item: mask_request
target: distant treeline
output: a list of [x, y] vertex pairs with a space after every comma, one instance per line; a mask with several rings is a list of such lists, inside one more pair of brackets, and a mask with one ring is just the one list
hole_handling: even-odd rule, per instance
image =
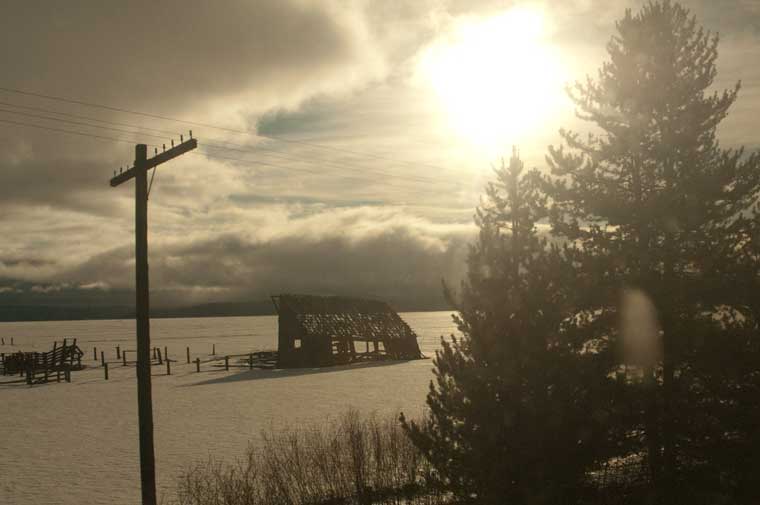
[[121, 319], [126, 318], [131, 309], [127, 307], [114, 306], [100, 307], [78, 306], [58, 306], [36, 305], [21, 305], [17, 306], [0, 306], [0, 322], [43, 321], [86, 320]]
[[[35, 321], [98, 320], [121, 319], [131, 319], [135, 317], [134, 308], [129, 306], [63, 305], [0, 305], [0, 322]], [[210, 303], [188, 306], [151, 308], [151, 318], [227, 317], [273, 315], [277, 314], [271, 301], [267, 299], [250, 302], [226, 302]], [[422, 311], [449, 310], [451, 306], [440, 300], [396, 300], [390, 299], [393, 308], [401, 312]]]

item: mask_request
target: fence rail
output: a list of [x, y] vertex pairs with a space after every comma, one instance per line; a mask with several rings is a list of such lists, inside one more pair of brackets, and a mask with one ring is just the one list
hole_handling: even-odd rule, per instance
[[45, 352], [25, 352], [21, 351], [0, 356], [0, 368], [3, 376], [14, 375], [25, 376], [25, 381], [29, 384], [35, 384], [48, 382], [53, 379], [60, 381], [62, 373], [65, 380], [70, 381], [70, 371], [75, 370], [81, 370], [83, 353], [76, 343], [76, 338], [70, 343], [64, 338], [62, 343], [54, 342], [53, 349]]

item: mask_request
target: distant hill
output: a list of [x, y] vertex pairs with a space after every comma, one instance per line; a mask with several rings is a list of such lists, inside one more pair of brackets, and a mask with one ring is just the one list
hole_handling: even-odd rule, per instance
[[[242, 316], [271, 315], [275, 314], [275, 310], [270, 300], [262, 300], [253, 302], [219, 302], [202, 304], [182, 307], [151, 309], [151, 317], [161, 318], [192, 317], [225, 317]], [[134, 318], [134, 312], [133, 309], [128, 317]]]
[[[135, 317], [134, 307], [124, 306], [89, 306], [67, 305], [8, 305], [0, 307], [0, 322], [25, 321], [99, 320], [108, 319], [131, 319]], [[275, 314], [271, 301], [248, 302], [210, 303], [190, 306], [166, 308], [151, 308], [151, 317], [156, 318], [216, 317], [267, 315]]]
[[133, 311], [132, 307], [114, 306], [88, 306], [66, 305], [0, 305], [0, 322], [28, 321], [92, 320], [103, 319], [120, 319], [127, 318]]
[[[117, 305], [113, 306], [64, 304], [56, 305], [38, 304], [10, 305], [0, 305], [0, 322], [31, 321], [93, 320], [112, 319], [131, 319], [135, 317], [133, 306]], [[223, 317], [269, 315], [277, 314], [270, 299], [247, 302], [220, 302], [178, 307], [157, 307], [151, 309], [151, 318]], [[451, 310], [442, 300], [434, 298], [427, 300], [411, 300], [384, 298], [393, 308], [401, 312], [410, 311]]]

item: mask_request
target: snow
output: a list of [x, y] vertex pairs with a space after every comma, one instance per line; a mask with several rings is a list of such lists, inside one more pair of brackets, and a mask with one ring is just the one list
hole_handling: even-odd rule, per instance
[[[315, 369], [261, 371], [211, 369], [208, 365], [198, 375], [194, 364], [186, 365], [185, 348], [191, 348], [191, 358], [207, 359], [215, 343], [217, 356], [276, 348], [276, 317], [156, 319], [151, 322], [152, 346], [167, 347], [172, 360], [172, 376], [165, 376], [165, 367], [154, 366], [152, 379], [158, 494], [167, 503], [173, 498], [177, 474], [193, 462], [213, 456], [231, 460], [242, 455], [250, 442], [255, 442], [262, 429], [326, 422], [353, 406], [363, 412], [396, 413], [401, 410], [413, 416], [423, 411], [433, 360]], [[17, 505], [139, 504], [140, 491], [135, 367], [121, 367], [114, 348], [135, 349], [134, 320], [107, 321], [0, 323], [0, 334], [6, 341], [0, 352], [48, 350], [55, 339], [74, 338], [85, 353], [86, 370], [72, 373], [72, 382], [43, 385], [0, 385], [0, 504]], [[455, 331], [449, 312], [405, 313], [401, 315], [419, 335], [421, 351], [432, 358], [441, 336]], [[106, 352], [111, 380], [105, 382], [102, 368], [93, 359], [93, 346]], [[8, 345], [12, 335], [16, 346]]]

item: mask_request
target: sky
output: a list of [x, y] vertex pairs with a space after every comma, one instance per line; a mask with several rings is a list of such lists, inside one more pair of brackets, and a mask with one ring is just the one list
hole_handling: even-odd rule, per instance
[[[616, 19], [642, 2], [613, 0], [521, 1], [462, 0], [310, 1], [300, 0], [160, 1], [111, 2], [72, 0], [62, 3], [8, 0], [0, 18], [0, 230], [0, 303], [123, 302], [134, 286], [134, 184], [109, 187], [112, 171], [131, 166], [136, 142], [149, 144], [149, 154], [192, 130], [200, 148], [157, 168], [150, 196], [149, 223], [151, 294], [154, 305], [172, 306], [214, 302], [255, 300], [286, 292], [357, 295], [398, 300], [440, 300], [442, 279], [455, 285], [464, 274], [467, 245], [477, 234], [472, 217], [493, 166], [517, 144], [527, 167], [544, 168], [547, 145], [558, 144], [560, 127], [586, 132], [562, 90], [565, 84], [597, 72]], [[760, 94], [760, 0], [697, 0], [685, 3], [707, 29], [721, 33], [716, 90], [743, 81], [739, 99], [719, 130], [722, 145], [758, 149], [757, 116]]]

